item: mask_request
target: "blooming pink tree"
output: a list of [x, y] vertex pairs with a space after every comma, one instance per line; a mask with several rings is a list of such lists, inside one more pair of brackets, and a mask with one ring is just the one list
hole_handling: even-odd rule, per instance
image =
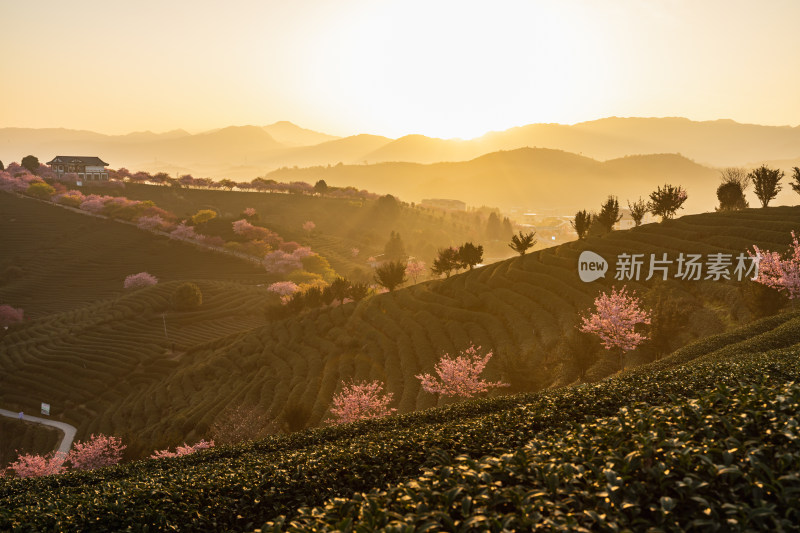
[[185, 222], [182, 222], [177, 226], [170, 233], [170, 238], [181, 240], [194, 240], [198, 238], [198, 236], [195, 231], [194, 227], [185, 225]]
[[130, 275], [125, 278], [124, 283], [124, 288], [127, 290], [134, 290], [156, 285], [158, 281], [156, 277], [146, 272], [141, 272], [139, 273]]
[[92, 434], [90, 440], [83, 442], [79, 441], [75, 443], [67, 456], [67, 460], [75, 469], [84, 470], [91, 470], [97, 468], [114, 465], [120, 461], [122, 452], [126, 447], [119, 438], [111, 436], [106, 436], [102, 434], [96, 436]]
[[309, 220], [305, 222], [302, 226], [303, 230], [309, 233], [310, 233], [314, 230], [316, 226], [314, 222]]
[[352, 257], [356, 257], [359, 255], [360, 251], [357, 247], [353, 247], [351, 250], [351, 253]]
[[578, 327], [583, 332], [597, 335], [607, 350], [614, 348], [619, 350], [620, 367], [624, 368], [623, 354], [634, 349], [648, 337], [635, 331], [635, 325], [640, 324], [650, 324], [650, 316], [648, 311], [641, 308], [641, 302], [635, 295], [635, 291], [628, 295], [625, 285], [618, 291], [614, 287], [611, 293], [600, 293], [595, 299], [594, 303], [595, 311], [589, 315], [582, 317], [582, 325]]
[[482, 356], [479, 352], [481, 348], [471, 344], [467, 349], [460, 352], [458, 356], [452, 357], [446, 352], [435, 365], [435, 370], [438, 376], [438, 380], [430, 374], [421, 374], [416, 376], [421, 382], [422, 389], [427, 392], [444, 396], [452, 396], [471, 397], [479, 393], [483, 393], [493, 388], [510, 386], [502, 382], [489, 382], [479, 377], [486, 365], [493, 355], [492, 350]]
[[251, 217], [255, 215], [256, 215], [256, 211], [254, 208], [250, 207], [244, 209], [243, 214], [247, 217]]
[[97, 195], [90, 195], [85, 197], [83, 201], [80, 205], [80, 209], [91, 213], [98, 214], [104, 209], [107, 198], [102, 197]]
[[794, 231], [791, 231], [792, 245], [783, 258], [780, 253], [767, 250], [762, 251], [757, 246], [753, 247], [759, 260], [758, 265], [758, 275], [755, 281], [779, 291], [785, 292], [794, 305], [794, 299], [800, 297], [800, 243]]
[[5, 304], [0, 306], [0, 327], [7, 327], [13, 324], [22, 322], [24, 318], [24, 311], [20, 308], [11, 307], [10, 305]]
[[279, 274], [284, 274], [296, 270], [301, 270], [303, 267], [301, 258], [295, 256], [294, 253], [287, 253], [281, 250], [276, 250], [265, 255], [262, 262], [264, 267], [267, 272]]
[[202, 440], [192, 445], [187, 445], [185, 442], [183, 446], [177, 447], [175, 452], [171, 452], [169, 449], [159, 450], [155, 451], [150, 457], [156, 459], [175, 457], [187, 455], [191, 454], [204, 449], [208, 449], [214, 447], [214, 440], [206, 441], [203, 438]]
[[405, 272], [407, 276], [411, 277], [414, 283], [416, 283], [418, 277], [426, 271], [426, 265], [424, 261], [418, 260], [410, 260], [407, 264]]
[[263, 240], [267, 238], [271, 232], [266, 228], [255, 226], [246, 220], [243, 219], [232, 222], [233, 232], [250, 240]]
[[149, 230], [160, 230], [166, 226], [166, 222], [161, 216], [157, 215], [151, 216], [142, 216], [137, 219], [137, 225], [140, 229]]
[[388, 407], [393, 397], [393, 393], [382, 394], [383, 385], [380, 381], [376, 380], [372, 382], [352, 382], [348, 384], [342, 383], [343, 387], [341, 392], [333, 397], [333, 407], [329, 410], [334, 417], [333, 423], [337, 424], [346, 423], [367, 419], [378, 418], [392, 414], [397, 409]]
[[277, 282], [270, 285], [267, 290], [275, 293], [281, 296], [289, 296], [297, 292], [299, 288], [298, 285], [293, 282], [289, 281], [280, 281], [282, 282]]
[[52, 452], [44, 456], [27, 454], [19, 455], [17, 460], [8, 466], [13, 470], [19, 478], [36, 477], [62, 473], [65, 469], [64, 464], [65, 455], [61, 452]]

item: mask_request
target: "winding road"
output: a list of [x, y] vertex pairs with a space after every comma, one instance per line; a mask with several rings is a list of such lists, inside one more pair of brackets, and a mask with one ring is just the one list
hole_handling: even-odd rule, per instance
[[[74, 426], [66, 423], [24, 414], [22, 420], [54, 427], [63, 432], [64, 436], [61, 443], [56, 451], [66, 454], [69, 452], [77, 430]], [[15, 419], [19, 419], [19, 413], [10, 411], [4, 409], [0, 409], [0, 415]]]

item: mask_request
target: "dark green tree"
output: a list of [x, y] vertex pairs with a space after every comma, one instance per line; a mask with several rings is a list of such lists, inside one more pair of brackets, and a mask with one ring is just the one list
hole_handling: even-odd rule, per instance
[[28, 155], [23, 158], [21, 162], [21, 166], [33, 174], [36, 174], [38, 170], [40, 164], [38, 158], [32, 155]]
[[613, 196], [609, 196], [606, 202], [601, 205], [600, 211], [596, 218], [596, 220], [600, 227], [607, 233], [612, 231], [615, 224], [621, 220], [622, 216], [619, 212], [619, 203], [617, 198]]
[[437, 256], [432, 265], [431, 270], [434, 275], [439, 276], [443, 274], [448, 278], [453, 270], [457, 270], [460, 266], [459, 251], [454, 248], [450, 247], [438, 250]]
[[647, 204], [641, 197], [632, 204], [628, 201], [628, 206], [630, 213], [631, 217], [634, 221], [636, 227], [640, 226], [644, 217], [648, 210], [647, 208]]
[[327, 194], [328, 190], [328, 186], [324, 179], [323, 181], [322, 179], [315, 183], [314, 188], [315, 192], [321, 195]]
[[650, 193], [650, 201], [648, 204], [648, 210], [656, 216], [660, 216], [663, 221], [673, 218], [677, 210], [681, 208], [688, 196], [685, 190], [680, 186], [676, 187], [666, 183], [663, 188], [660, 185], [655, 192]]
[[407, 257], [404, 244], [399, 234], [392, 230], [389, 239], [384, 247], [384, 254], [386, 259], [390, 261], [404, 261]]
[[762, 208], [766, 208], [771, 200], [775, 198], [782, 188], [780, 184], [780, 179], [784, 176], [784, 172], [778, 169], [772, 169], [763, 164], [762, 166], [750, 172], [748, 175], [754, 186], [755, 193], [762, 205]]
[[172, 298], [173, 307], [177, 310], [190, 310], [201, 306], [203, 299], [201, 290], [195, 283], [187, 282], [178, 286], [173, 293]]
[[330, 291], [334, 299], [340, 301], [341, 305], [344, 303], [344, 299], [348, 297], [350, 293], [351, 286], [351, 282], [346, 279], [338, 277], [330, 284]]
[[390, 261], [378, 267], [375, 272], [375, 281], [382, 286], [393, 292], [395, 288], [407, 281], [405, 274], [406, 267], [406, 263], [402, 261]]
[[586, 373], [598, 360], [601, 347], [599, 342], [595, 336], [583, 332], [576, 329], [567, 334], [561, 347], [561, 353], [564, 360], [569, 361], [573, 364], [578, 374], [580, 382], [584, 382]]
[[458, 252], [458, 258], [460, 263], [463, 268], [468, 268], [472, 270], [474, 266], [480, 263], [483, 259], [483, 246], [481, 245], [475, 246], [472, 242], [468, 242], [459, 247]]
[[588, 235], [588, 231], [592, 223], [594, 217], [592, 213], [587, 212], [585, 209], [577, 212], [573, 221], [570, 222], [577, 234], [579, 239], [584, 239]]
[[504, 234], [503, 225], [499, 217], [495, 212], [491, 212], [488, 218], [486, 228], [486, 236], [488, 240], [505, 240]]
[[[800, 167], [793, 167], [792, 179], [793, 181], [791, 184], [792, 189], [797, 193], [800, 194]], [[0, 162], [0, 171], [3, 164]]]
[[728, 182], [719, 185], [716, 192], [719, 203], [719, 207], [717, 207], [717, 211], [725, 211], [740, 210], [749, 207], [749, 205], [744, 196], [744, 192], [739, 184], [734, 182]]
[[513, 229], [513, 225], [508, 217], [504, 217], [502, 223], [502, 234], [500, 240], [504, 240], [509, 238], [514, 233]]
[[521, 255], [524, 256], [527, 250], [531, 248], [536, 244], [535, 231], [525, 234], [521, 230], [518, 235], [512, 235], [509, 247]]
[[358, 302], [362, 300], [368, 296], [370, 292], [370, 288], [368, 284], [364, 282], [358, 282], [352, 284], [349, 289], [348, 294], [353, 301]]
[[5, 169], [4, 165], [1, 160], [0, 163], [0, 172], [4, 171]]

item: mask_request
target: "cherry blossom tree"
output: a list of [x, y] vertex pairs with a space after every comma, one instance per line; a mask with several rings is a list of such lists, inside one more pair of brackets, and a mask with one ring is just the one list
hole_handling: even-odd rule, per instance
[[420, 379], [422, 388], [427, 392], [444, 396], [450, 396], [471, 397], [477, 394], [486, 392], [493, 388], [510, 386], [502, 382], [489, 382], [480, 377], [488, 362], [493, 357], [493, 352], [489, 351], [484, 355], [480, 354], [481, 347], [475, 347], [472, 343], [468, 348], [462, 351], [457, 356], [452, 357], [446, 352], [435, 365], [435, 369], [438, 379], [430, 374], [422, 374], [414, 376]]
[[351, 382], [347, 384], [342, 381], [342, 391], [333, 397], [333, 405], [329, 411], [334, 417], [333, 423], [338, 424], [353, 422], [360, 420], [384, 417], [393, 413], [397, 409], [388, 407], [393, 397], [392, 393], [382, 394], [383, 382], [376, 380], [371, 382]]
[[353, 247], [351, 250], [351, 253], [352, 257], [356, 257], [359, 255], [360, 251], [357, 247]]
[[90, 439], [84, 443], [79, 441], [75, 443], [67, 456], [67, 461], [71, 464], [73, 468], [81, 470], [91, 470], [97, 468], [114, 465], [120, 461], [122, 452], [126, 447], [119, 438], [102, 434], [98, 435], [92, 434]]
[[65, 469], [64, 463], [65, 455], [61, 452], [52, 452], [44, 456], [27, 454], [20, 454], [17, 460], [8, 466], [13, 470], [19, 478], [36, 477], [63, 473]]
[[15, 308], [9, 305], [5, 304], [0, 306], [0, 327], [7, 327], [13, 324], [22, 322], [24, 318], [24, 311], [20, 308]]
[[191, 454], [201, 450], [208, 449], [214, 447], [214, 440], [206, 441], [203, 438], [202, 440], [192, 445], [187, 445], [185, 442], [183, 446], [177, 447], [175, 452], [171, 452], [169, 449], [159, 450], [155, 451], [150, 457], [156, 459], [174, 457], [182, 456]]
[[611, 293], [600, 293], [594, 300], [595, 311], [589, 315], [582, 317], [582, 324], [578, 327], [583, 332], [597, 335], [607, 350], [615, 348], [619, 350], [620, 367], [624, 368], [623, 354], [634, 349], [648, 337], [635, 331], [635, 325], [640, 324], [650, 324], [650, 313], [640, 307], [641, 303], [634, 291], [628, 295], [625, 285], [619, 292], [614, 287]]
[[424, 261], [412, 259], [407, 263], [405, 273], [407, 276], [411, 277], [414, 283], [416, 283], [418, 277], [426, 271], [426, 265]]
[[293, 282], [289, 281], [282, 281], [271, 284], [267, 289], [268, 291], [273, 292], [281, 296], [289, 296], [293, 294], [299, 290], [298, 285]]
[[194, 240], [198, 238], [198, 236], [195, 232], [194, 227], [185, 225], [185, 222], [181, 222], [175, 229], [170, 232], [170, 238], [181, 240]]
[[137, 225], [140, 229], [149, 230], [158, 230], [163, 228], [166, 226], [166, 222], [161, 216], [157, 215], [151, 216], [142, 216], [137, 219]]
[[156, 277], [146, 272], [142, 272], [130, 275], [125, 278], [124, 283], [124, 288], [127, 290], [134, 290], [149, 287], [157, 284], [158, 282]]
[[252, 217], [256, 215], [257, 214], [255, 209], [251, 207], [249, 207], [244, 209], [243, 214], [246, 217]]
[[780, 253], [767, 250], [761, 250], [754, 244], [755, 255], [759, 258], [758, 267], [758, 275], [755, 281], [764, 285], [785, 293], [792, 302], [794, 308], [794, 299], [800, 297], [800, 243], [794, 231], [791, 231], [792, 245], [783, 259]]
[[301, 259], [302, 258], [296, 257], [294, 253], [287, 253], [281, 250], [276, 250], [265, 255], [262, 261], [263, 266], [267, 272], [279, 274], [285, 274], [294, 270], [301, 270], [303, 266]]
[[88, 212], [96, 214], [101, 212], [105, 208], [106, 198], [102, 197], [98, 195], [90, 195], [85, 197], [83, 201], [80, 205], [80, 209]]
[[272, 233], [266, 228], [254, 225], [244, 219], [233, 221], [232, 226], [234, 233], [242, 236], [250, 240], [264, 240]]
[[316, 225], [312, 220], [311, 222], [310, 220], [305, 222], [302, 226], [303, 230], [307, 232], [307, 233], [311, 233], [316, 227]]

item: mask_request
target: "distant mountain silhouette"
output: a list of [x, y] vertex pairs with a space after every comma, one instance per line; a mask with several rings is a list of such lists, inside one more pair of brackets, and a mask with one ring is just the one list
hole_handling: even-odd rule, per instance
[[617, 195], [623, 208], [630, 199], [646, 198], [657, 186], [669, 183], [687, 188], [689, 195], [683, 213], [713, 210], [716, 203], [715, 191], [719, 182], [718, 171], [698, 164], [678, 154], [656, 154], [624, 157], [603, 162], [565, 151], [537, 148], [523, 148], [486, 154], [470, 161], [426, 164], [400, 162], [277, 170], [267, 176], [282, 181], [314, 181], [322, 178], [330, 185], [340, 186], [351, 185], [384, 194], [391, 193], [409, 201], [418, 201], [426, 197], [457, 198], [472, 206], [491, 205], [507, 209], [525, 207], [559, 209], [562, 214], [572, 214], [579, 209], [598, 210], [601, 203], [610, 194]]
[[489, 133], [472, 140], [430, 138], [422, 135], [409, 135], [396, 139], [364, 134], [342, 138], [302, 128], [286, 120], [266, 126], [235, 126], [194, 134], [179, 130], [163, 133], [141, 132], [111, 136], [83, 130], [11, 128], [0, 128], [0, 161], [17, 161], [31, 153], [45, 161], [59, 152], [102, 156], [113, 167], [158, 171], [169, 168], [204, 176], [249, 180], [279, 168], [393, 162], [425, 163], [469, 161], [489, 153], [526, 147], [549, 148], [582, 155], [599, 161], [615, 159], [630, 155], [664, 153], [680, 154], [705, 166], [752, 166], [771, 161], [792, 163], [800, 160], [800, 127], [742, 124], [729, 120], [697, 122], [682, 118], [623, 118], [613, 117], [572, 125], [550, 124], [532, 124]]
[[262, 128], [277, 141], [287, 147], [308, 146], [315, 145], [338, 139], [338, 137], [302, 128], [288, 121], [279, 121]]

